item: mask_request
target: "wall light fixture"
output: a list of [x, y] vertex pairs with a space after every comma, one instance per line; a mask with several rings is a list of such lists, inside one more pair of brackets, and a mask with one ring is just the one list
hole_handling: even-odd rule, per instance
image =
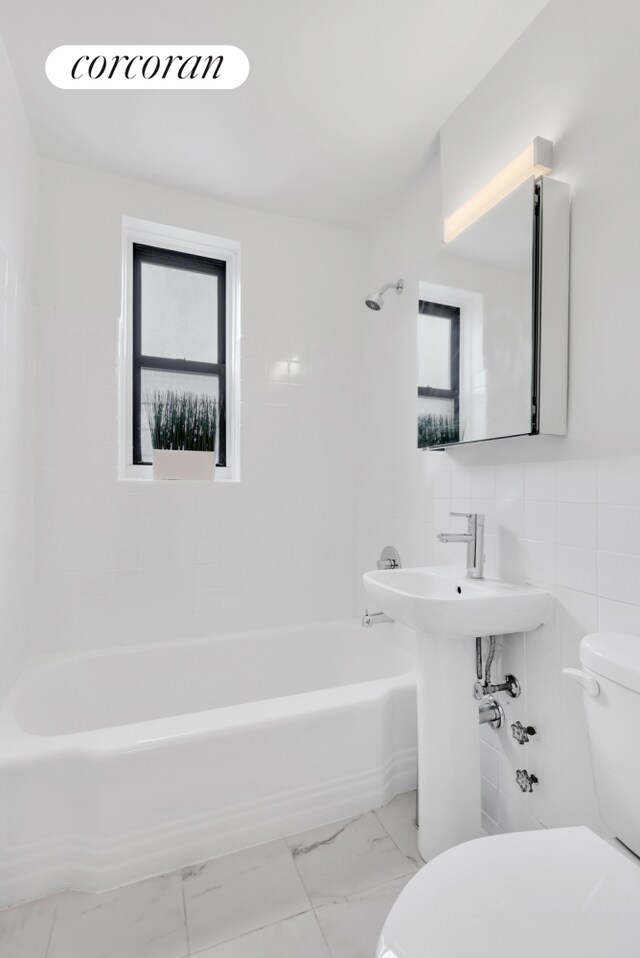
[[553, 156], [553, 142], [537, 136], [527, 147], [484, 186], [444, 220], [444, 241], [449, 242], [530, 177], [548, 174], [552, 170]]

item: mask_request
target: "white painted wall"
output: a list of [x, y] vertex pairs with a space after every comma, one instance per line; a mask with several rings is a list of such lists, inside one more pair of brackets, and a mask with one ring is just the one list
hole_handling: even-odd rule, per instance
[[38, 189], [38, 161], [30, 131], [3, 45], [0, 41], [0, 204], [0, 437], [0, 618], [0, 700], [11, 685], [30, 650], [32, 635], [32, 503], [31, 498], [33, 361], [32, 348], [32, 269], [35, 217]]
[[[487, 827], [512, 829], [585, 822], [603, 830], [595, 802], [580, 700], [573, 688], [561, 681], [560, 666], [576, 664], [580, 636], [593, 629], [624, 628], [640, 635], [640, 548], [635, 530], [640, 527], [639, 404], [640, 325], [637, 320], [637, 264], [640, 260], [638, 165], [640, 130], [637, 121], [638, 74], [635, 48], [640, 12], [624, 0], [603, 6], [578, 0], [554, 0], [442, 128], [440, 164], [434, 161], [373, 231], [370, 281], [373, 285], [404, 274], [407, 292], [370, 320], [365, 329], [364, 358], [363, 488], [360, 548], [361, 569], [372, 568], [382, 545], [396, 544], [406, 565], [449, 560], [464, 569], [464, 547], [437, 545], [434, 533], [453, 526], [450, 508], [486, 512], [488, 569], [545, 585], [557, 594], [557, 614], [540, 633], [508, 638], [502, 662], [524, 680], [525, 694], [508, 711], [538, 726], [539, 735], [529, 747], [512, 746], [508, 732], [486, 731], [483, 743], [483, 801]], [[420, 263], [439, 248], [442, 217], [537, 135], [555, 140], [555, 175], [573, 185], [569, 437], [511, 440], [443, 453], [415, 452], [415, 304]], [[516, 766], [538, 773], [541, 785], [532, 796], [522, 796], [512, 780]]]
[[[363, 295], [367, 242], [365, 234], [223, 204], [207, 198], [47, 160], [43, 164], [38, 270], [38, 471], [36, 497], [37, 537], [37, 634], [39, 651], [116, 645], [348, 616], [354, 612], [360, 392], [360, 330], [357, 318]], [[117, 480], [117, 341], [121, 291], [121, 216], [125, 215], [239, 240], [242, 244], [241, 483], [199, 485]]]

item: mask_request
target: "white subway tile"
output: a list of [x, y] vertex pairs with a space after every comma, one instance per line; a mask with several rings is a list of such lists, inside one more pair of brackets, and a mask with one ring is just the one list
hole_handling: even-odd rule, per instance
[[627, 457], [619, 459], [609, 459], [601, 460], [598, 465], [598, 502], [612, 504], [640, 504], [640, 457]]
[[558, 623], [560, 628], [574, 633], [587, 633], [597, 631], [599, 626], [598, 601], [596, 596], [588, 593], [564, 588], [558, 588], [556, 596], [558, 615]]
[[514, 464], [503, 464], [496, 466], [496, 497], [498, 500], [503, 499], [524, 499], [524, 465], [519, 463]]
[[598, 594], [602, 597], [632, 604], [640, 605], [640, 556], [621, 555], [617, 553], [598, 552]]
[[597, 499], [597, 464], [592, 461], [561, 461], [558, 465], [558, 474], [557, 479], [558, 483], [557, 496], [559, 501], [579, 503], [595, 503]]
[[559, 502], [557, 516], [557, 535], [559, 544], [576, 547], [595, 549], [598, 543], [598, 528], [597, 507], [591, 504], [564, 502]]
[[498, 787], [484, 777], [481, 777], [481, 809], [492, 820], [497, 821], [498, 817]]
[[506, 499], [496, 501], [495, 521], [498, 535], [507, 535], [516, 539], [524, 538], [525, 521], [524, 516], [524, 504], [522, 500], [514, 499]]
[[547, 543], [524, 539], [526, 540], [521, 540], [524, 553], [524, 568], [526, 577], [529, 582], [550, 585], [555, 584], [557, 576], [557, 546], [552, 543]]
[[524, 517], [525, 527], [524, 534], [526, 539], [544, 542], [556, 542], [557, 534], [557, 508], [555, 502], [539, 501], [525, 501], [524, 510]]
[[471, 495], [473, 499], [494, 499], [496, 494], [496, 484], [495, 467], [492, 465], [474, 466], [471, 472]]
[[568, 546], [558, 546], [558, 585], [565, 588], [590, 593], [596, 593], [598, 578], [597, 553], [595, 549], [585, 549]]
[[482, 739], [480, 742], [480, 757], [481, 773], [483, 777], [493, 784], [497, 786], [499, 779], [499, 753], [492, 745]]
[[451, 474], [451, 495], [452, 499], [471, 499], [471, 469], [457, 464], [452, 467]]
[[525, 499], [532, 500], [538, 500], [557, 501], [557, 462], [535, 462], [525, 464]]
[[[598, 600], [599, 616], [598, 630], [603, 631], [617, 631], [640, 635], [640, 605], [633, 605], [602, 598]], [[596, 631], [595, 628], [588, 631]]]
[[603, 503], [598, 508], [598, 548], [605, 552], [623, 553], [640, 556], [640, 501], [636, 504], [616, 505]]

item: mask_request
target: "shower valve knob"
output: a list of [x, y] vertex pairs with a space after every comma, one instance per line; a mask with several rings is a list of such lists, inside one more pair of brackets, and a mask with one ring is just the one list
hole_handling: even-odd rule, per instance
[[532, 726], [524, 726], [519, 720], [511, 725], [512, 737], [520, 744], [526, 744], [532, 736], [536, 734], [536, 729]]
[[533, 790], [533, 785], [538, 783], [538, 777], [534, 774], [529, 774], [526, 769], [521, 769], [516, 771], [515, 779], [521, 791], [527, 793], [531, 793]]

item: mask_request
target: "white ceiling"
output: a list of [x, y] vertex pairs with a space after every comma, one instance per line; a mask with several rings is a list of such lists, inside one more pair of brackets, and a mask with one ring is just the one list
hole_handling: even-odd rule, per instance
[[[374, 221], [423, 165], [433, 147], [439, 126], [532, 21], [549, 0], [0, 0], [0, 28], [39, 148], [44, 155], [205, 194], [252, 207], [348, 226], [365, 227]], [[247, 52], [252, 70], [241, 89], [222, 92], [123, 92], [63, 91], [51, 86], [43, 73], [46, 56], [55, 46], [74, 43], [155, 43], [233, 43]]]

